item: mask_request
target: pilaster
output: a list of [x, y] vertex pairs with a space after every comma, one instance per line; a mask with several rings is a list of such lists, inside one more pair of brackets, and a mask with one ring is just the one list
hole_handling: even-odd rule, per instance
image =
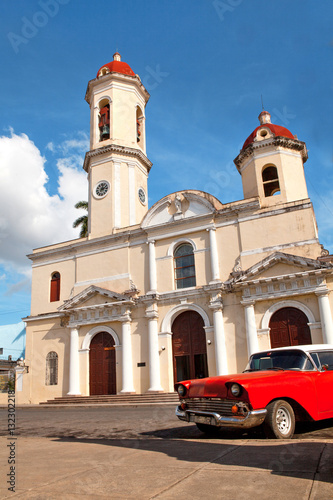
[[70, 354], [69, 377], [69, 390], [68, 395], [80, 395], [80, 384], [79, 361], [79, 329], [74, 327], [70, 331]]

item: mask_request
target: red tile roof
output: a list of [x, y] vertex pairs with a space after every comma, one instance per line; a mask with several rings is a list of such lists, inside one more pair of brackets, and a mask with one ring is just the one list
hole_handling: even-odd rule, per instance
[[109, 63], [104, 65], [99, 69], [97, 73], [97, 78], [99, 75], [100, 71], [104, 68], [108, 68], [111, 73], [114, 72], [132, 76], [135, 76], [135, 74], [128, 64], [122, 61], [114, 60]]
[[293, 139], [295, 138], [294, 136], [287, 128], [269, 123], [264, 123], [266, 124], [260, 125], [249, 135], [249, 136], [244, 143], [242, 149], [244, 149], [250, 144], [254, 142], [254, 138], [255, 138], [258, 130], [262, 128], [269, 128], [272, 133], [276, 136], [280, 136], [289, 138]]

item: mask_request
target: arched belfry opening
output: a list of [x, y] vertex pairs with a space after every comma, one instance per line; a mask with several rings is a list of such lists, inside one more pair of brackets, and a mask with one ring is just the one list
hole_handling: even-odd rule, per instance
[[110, 103], [108, 99], [103, 99], [99, 104], [98, 126], [99, 130], [99, 141], [103, 141], [109, 139], [110, 139]]
[[273, 165], [268, 165], [263, 168], [262, 175], [264, 190], [265, 197], [267, 197], [275, 195], [280, 194], [280, 185], [278, 175], [277, 167]]
[[173, 352], [174, 380], [175, 382], [188, 379], [203, 378], [208, 376], [207, 354], [206, 343], [206, 337], [204, 327], [204, 321], [200, 314], [193, 310], [189, 310], [182, 313], [177, 316], [172, 325], [172, 342]]
[[138, 106], [137, 105], [136, 112], [136, 140], [137, 142], [141, 147], [144, 143], [144, 116], [142, 111], [140, 107]]

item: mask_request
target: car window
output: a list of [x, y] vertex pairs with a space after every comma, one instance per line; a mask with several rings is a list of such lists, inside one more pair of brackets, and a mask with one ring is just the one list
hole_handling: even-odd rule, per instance
[[320, 369], [321, 367], [320, 361], [318, 355], [318, 353], [311, 353], [311, 356], [317, 368]]
[[258, 353], [251, 356], [248, 364], [246, 370], [260, 370], [279, 369], [279, 368], [287, 370], [314, 370], [314, 367], [310, 360], [304, 352], [297, 350], [286, 350], [282, 351], [267, 351], [264, 353]]
[[[320, 367], [320, 369], [325, 365], [326, 365], [326, 369], [330, 371], [333, 371], [333, 351], [318, 351], [320, 352], [311, 353], [312, 358], [315, 360], [316, 356], [317, 357], [320, 363], [319, 369]], [[317, 364], [316, 360], [315, 363]]]

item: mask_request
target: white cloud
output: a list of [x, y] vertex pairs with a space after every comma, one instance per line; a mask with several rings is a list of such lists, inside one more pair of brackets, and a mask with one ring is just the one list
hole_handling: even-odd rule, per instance
[[[46, 161], [32, 141], [24, 134], [18, 136], [11, 131], [11, 137], [0, 137], [0, 262], [6, 269], [11, 268], [25, 275], [29, 274], [30, 261], [24, 256], [34, 248], [78, 237], [78, 230], [72, 228], [72, 222], [81, 214], [73, 207], [78, 200], [86, 200], [88, 186], [85, 172], [81, 171], [83, 158], [77, 155], [70, 157], [70, 145], [65, 146], [69, 157], [58, 159], [57, 164], [59, 173], [58, 182], [58, 193], [50, 196], [46, 188], [48, 179], [44, 166]], [[47, 148], [52, 151], [50, 142]], [[52, 148], [56, 148], [52, 143]]]
[[50, 142], [46, 145], [46, 149], [52, 152], [55, 152], [55, 147], [53, 143], [54, 142]]
[[76, 138], [67, 139], [59, 144], [55, 144], [51, 141], [46, 145], [46, 149], [54, 153], [60, 153], [66, 155], [71, 154], [75, 151], [82, 154], [89, 150], [89, 138], [87, 134], [83, 131], [79, 131]]

